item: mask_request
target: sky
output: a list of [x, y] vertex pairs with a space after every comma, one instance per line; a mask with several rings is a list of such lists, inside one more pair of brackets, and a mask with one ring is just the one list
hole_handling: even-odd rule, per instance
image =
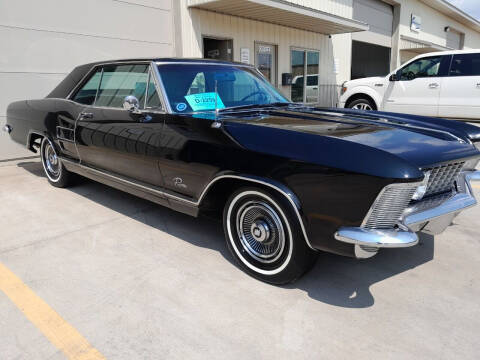
[[480, 21], [480, 0], [446, 0], [463, 11], [473, 17]]

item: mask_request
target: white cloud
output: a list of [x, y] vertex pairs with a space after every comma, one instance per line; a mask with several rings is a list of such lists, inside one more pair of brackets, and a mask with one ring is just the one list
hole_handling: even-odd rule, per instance
[[446, 0], [449, 2], [453, 5], [457, 7], [469, 15], [479, 20], [480, 20], [480, 1], [478, 0]]

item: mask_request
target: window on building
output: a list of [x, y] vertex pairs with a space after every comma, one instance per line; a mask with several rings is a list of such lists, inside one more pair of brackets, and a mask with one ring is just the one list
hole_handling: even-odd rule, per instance
[[[291, 98], [292, 102], [298, 102], [315, 103], [319, 101], [319, 89], [318, 85], [319, 71], [319, 63], [320, 55], [318, 51], [291, 49], [291, 71], [292, 75]], [[307, 82], [303, 81], [305, 77], [307, 77]]]
[[480, 76], [480, 54], [464, 54], [454, 55], [451, 66], [449, 74], [451, 76]]

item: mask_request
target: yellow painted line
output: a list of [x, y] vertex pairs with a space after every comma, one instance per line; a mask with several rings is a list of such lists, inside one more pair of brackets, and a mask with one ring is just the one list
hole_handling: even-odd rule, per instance
[[66, 355], [68, 359], [79, 360], [94, 360], [105, 359], [103, 355], [97, 350], [74, 328], [69, 324], [44, 301], [39, 297], [13, 273], [6, 267], [0, 263], [0, 288], [20, 311], [46, 336], [49, 341]]

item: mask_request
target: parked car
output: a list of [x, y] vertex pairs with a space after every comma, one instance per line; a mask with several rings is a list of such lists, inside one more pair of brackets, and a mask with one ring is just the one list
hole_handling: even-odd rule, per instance
[[480, 129], [469, 124], [416, 116], [358, 112], [346, 109], [325, 109], [290, 103], [253, 67], [245, 64], [193, 59], [150, 59], [92, 63], [77, 67], [44, 99], [19, 101], [8, 105], [6, 130], [13, 140], [40, 154], [46, 176], [53, 187], [69, 186], [75, 173], [193, 216], [206, 214], [222, 218], [228, 248], [240, 267], [250, 275], [275, 285], [294, 281], [313, 265], [318, 250], [359, 258], [372, 257], [383, 247], [405, 247], [417, 244], [419, 230], [436, 234], [442, 232], [457, 214], [476, 203], [469, 181], [480, 177], [475, 168], [479, 160]]
[[418, 56], [385, 77], [375, 77], [352, 80], [343, 84], [339, 107], [343, 107], [364, 110], [378, 110], [446, 118], [480, 120], [480, 49], [464, 51], [450, 51], [431, 53]]

